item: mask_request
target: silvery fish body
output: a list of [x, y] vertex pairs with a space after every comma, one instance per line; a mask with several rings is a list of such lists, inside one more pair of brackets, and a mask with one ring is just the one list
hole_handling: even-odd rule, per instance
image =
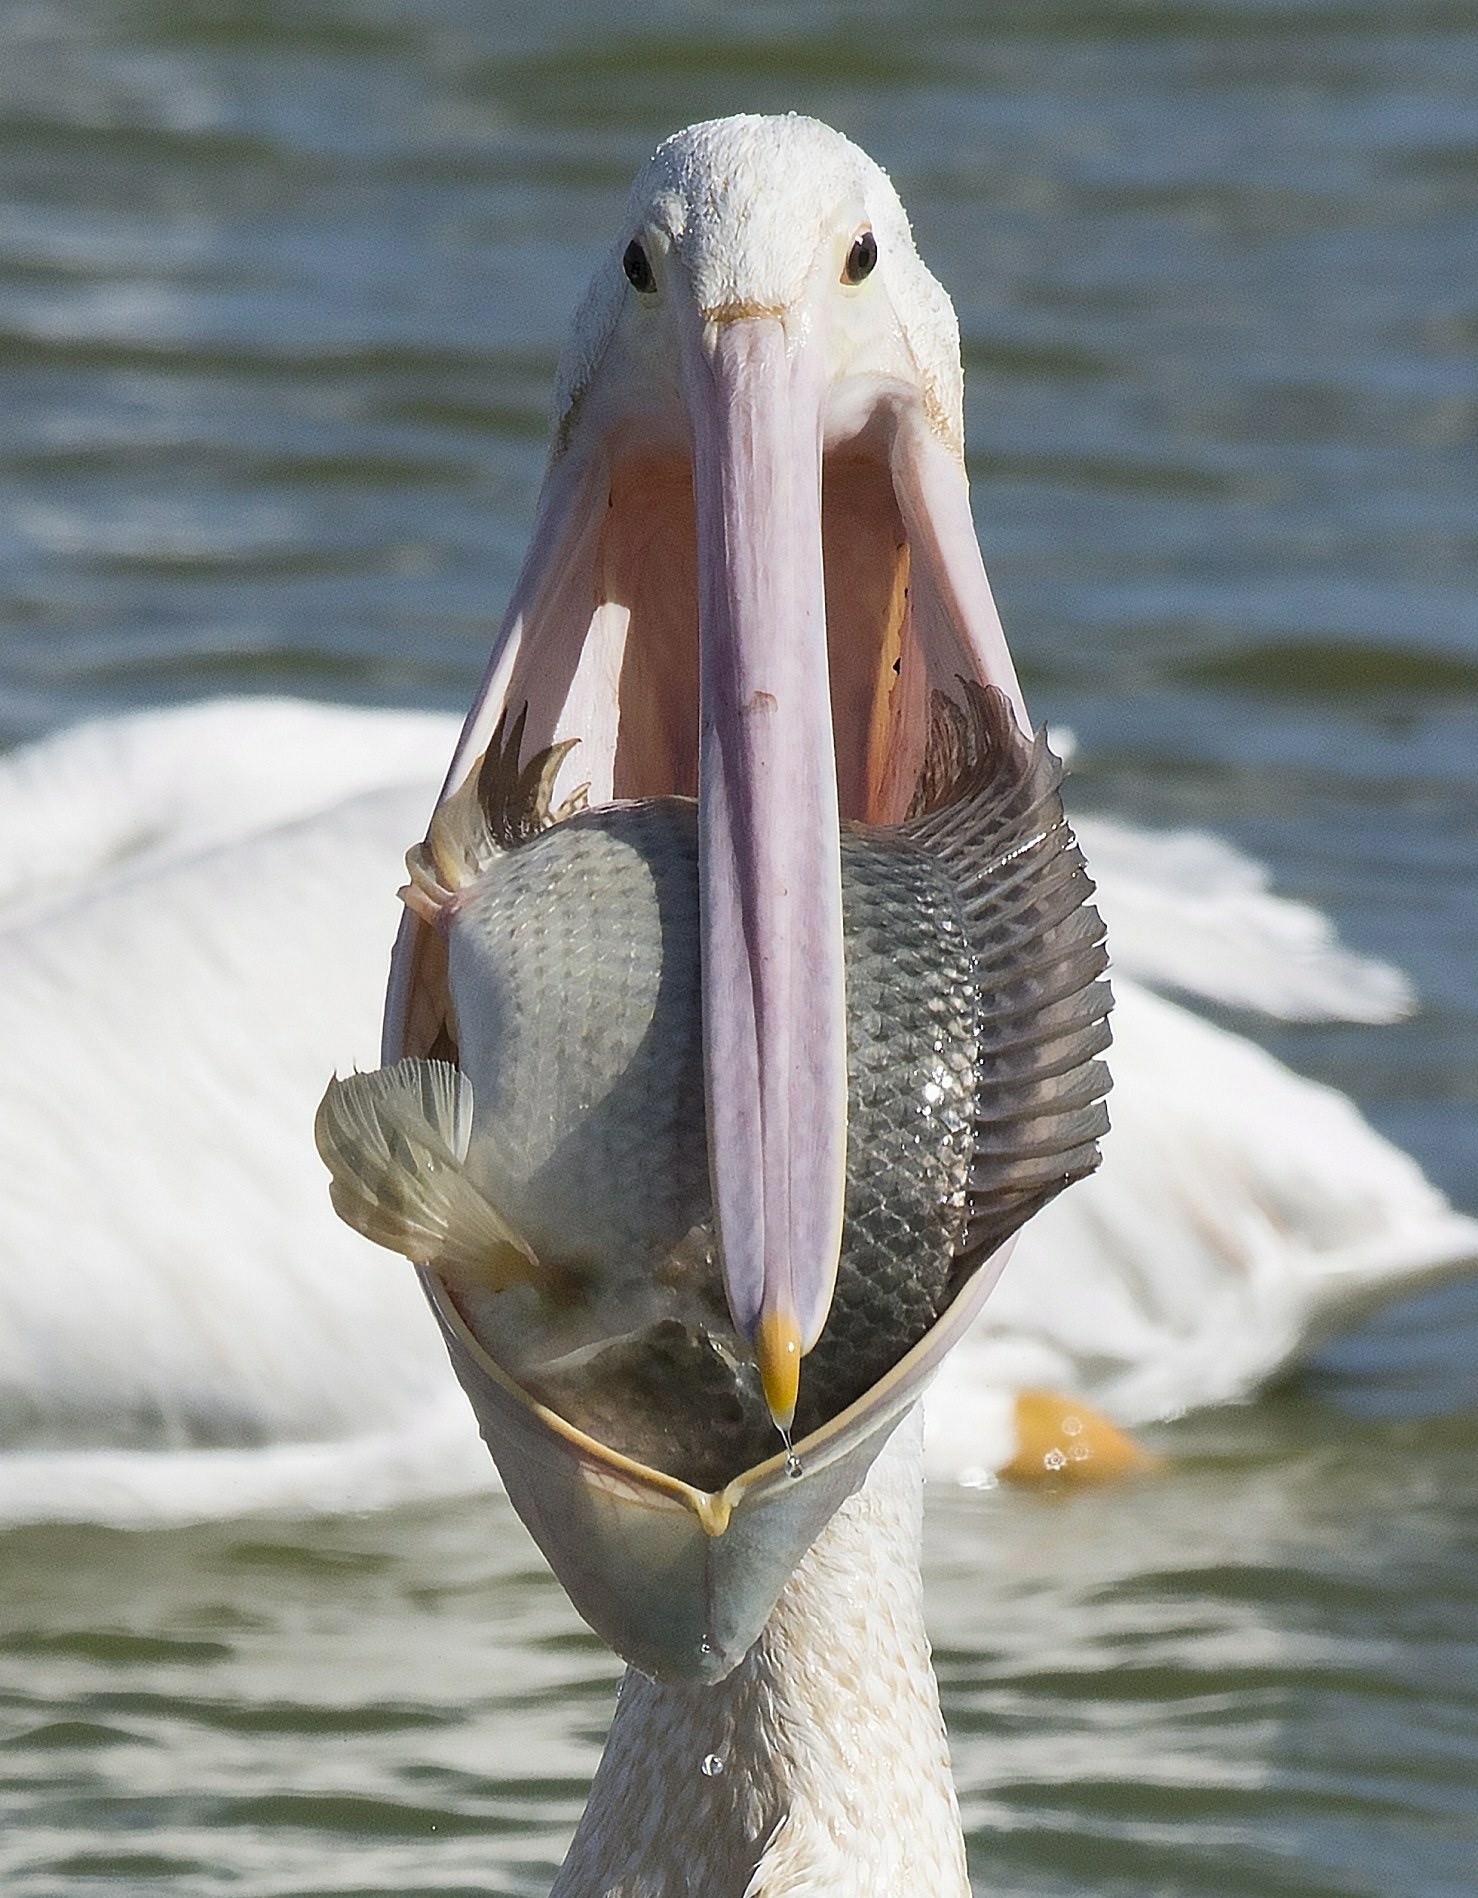
[[[490, 751], [452, 877], [443, 849], [437, 888], [457, 884], [439, 908], [456, 1040], [456, 1067], [414, 1060], [330, 1087], [318, 1127], [338, 1209], [352, 1223], [440, 1272], [477, 1340], [533, 1396], [612, 1449], [710, 1490], [771, 1455], [776, 1437], [750, 1352], [729, 1318], [715, 1249], [703, 1090], [696, 805], [677, 796], [614, 804], [549, 820], [514, 752]], [[1057, 797], [1061, 770], [1041, 740], [1025, 742], [996, 694], [977, 692], [944, 730], [939, 797], [901, 827], [844, 827], [842, 845], [849, 1077], [845, 1224], [834, 1301], [824, 1332], [803, 1365], [795, 1433], [802, 1438], [863, 1394], [929, 1330], [966, 1276], [1049, 1197], [1096, 1164], [1109, 1077], [1096, 1057], [1108, 1041], [1102, 924], [1086, 901], [1092, 889]]]

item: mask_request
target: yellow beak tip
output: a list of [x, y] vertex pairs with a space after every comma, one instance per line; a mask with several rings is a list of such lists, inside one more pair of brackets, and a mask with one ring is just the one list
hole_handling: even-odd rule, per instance
[[756, 1358], [766, 1403], [778, 1428], [786, 1434], [792, 1429], [797, 1405], [802, 1351], [801, 1332], [790, 1314], [768, 1309], [760, 1317], [755, 1336]]

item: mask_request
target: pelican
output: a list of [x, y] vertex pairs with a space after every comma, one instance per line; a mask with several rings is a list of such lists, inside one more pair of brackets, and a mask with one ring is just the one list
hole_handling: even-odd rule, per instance
[[[0, 1256], [0, 1518], [163, 1522], [274, 1507], [363, 1507], [488, 1484], [493, 1475], [410, 1276], [333, 1220], [304, 1130], [326, 1072], [367, 1064], [403, 846], [421, 824], [456, 732], [448, 718], [269, 700], [226, 700], [98, 720], [0, 758], [0, 1026], [10, 1058], [0, 1069], [7, 1212]], [[1217, 840], [1078, 818], [1117, 958], [1116, 1126], [1103, 1170], [1029, 1225], [984, 1314], [944, 1362], [930, 1392], [924, 1456], [934, 1478], [972, 1482], [1043, 1467], [1063, 1439], [1033, 1430], [1036, 1386], [1082, 1395], [1130, 1426], [1247, 1394], [1314, 1342], [1371, 1307], [1478, 1262], [1478, 1223], [1463, 1217], [1343, 1099], [1151, 990], [1164, 985], [1283, 1017], [1388, 1021], [1410, 1000], [1397, 973], [1344, 952], [1313, 912], [1269, 894], [1257, 869]], [[951, 351], [948, 312], [935, 288], [926, 300]], [[605, 268], [597, 307], [627, 294]]]
[[[742, 117], [698, 125], [667, 140], [637, 176], [622, 227], [580, 310], [559, 371], [554, 443], [529, 553], [441, 792], [448, 807], [514, 715], [532, 753], [561, 759], [553, 799], [696, 795], [709, 1167], [725, 1288], [736, 1326], [751, 1340], [771, 1415], [784, 1432], [832, 1298], [847, 1143], [839, 821], [900, 822], [938, 771], [948, 706], [963, 687], [994, 688], [1030, 727], [975, 540], [964, 474], [961, 369], [952, 306], [915, 252], [905, 214], [885, 174], [843, 137], [810, 119]], [[532, 1401], [482, 1347], [450, 1287], [422, 1273], [454, 1365], [520, 1513], [586, 1619], [631, 1663], [589, 1801], [555, 1895], [967, 1892], [968, 1873], [921, 1605], [922, 1388], [961, 1337], [1004, 1263], [1005, 1248], [970, 1277], [929, 1333], [863, 1397], [798, 1445], [709, 1494], [616, 1455]], [[413, 905], [400, 929], [386, 1006], [383, 1058], [456, 1056], [458, 1031], [441, 935]]]

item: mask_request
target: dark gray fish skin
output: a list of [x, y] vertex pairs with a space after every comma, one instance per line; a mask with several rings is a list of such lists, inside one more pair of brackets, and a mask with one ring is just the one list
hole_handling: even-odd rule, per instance
[[[795, 1433], [802, 1437], [859, 1396], [929, 1328], [945, 1306], [966, 1223], [977, 1069], [973, 958], [956, 897], [940, 864], [902, 838], [851, 829], [841, 843], [848, 994], [849, 1123], [846, 1216], [834, 1303], [823, 1335], [803, 1366]], [[636, 1146], [627, 1190], [610, 1198], [612, 1254], [643, 1235], [654, 1279], [674, 1282], [678, 1309], [643, 1330], [521, 1372], [529, 1392], [610, 1446], [704, 1487], [717, 1487], [776, 1451], [776, 1436], [751, 1357], [729, 1322], [715, 1250], [707, 1171], [696, 953], [696, 817], [692, 801], [670, 798], [592, 811], [548, 833], [527, 861], [559, 889], [570, 857], [587, 855], [580, 830], [634, 847], [662, 893], [664, 990], [634, 1059], [634, 1094], [653, 1100], [652, 1069], [659, 1068], [670, 1090], [669, 1111], [649, 1117], [633, 1127], [615, 1094], [594, 1109]], [[606, 888], [591, 910], [609, 939], [620, 932], [620, 909]], [[630, 967], [611, 952], [599, 988], [623, 989]], [[507, 1299], [478, 1301], [481, 1328], [495, 1324]], [[601, 1262], [584, 1259], [580, 1271], [601, 1277]]]
[[640, 1462], [707, 1490], [720, 1490], [737, 1475], [774, 1455], [780, 1446], [761, 1391], [757, 1369], [723, 1313], [707, 1326], [665, 1316], [642, 1330], [538, 1367], [522, 1379], [529, 1393], [595, 1439]]
[[[538, 1398], [612, 1448], [708, 1489], [775, 1453], [775, 1434], [748, 1351], [728, 1320], [714, 1248], [703, 1107], [695, 806], [664, 797], [581, 812], [512, 844], [461, 898], [448, 935], [460, 1062], [476, 1086], [475, 1129], [466, 1168], [537, 1255], [583, 1290], [553, 1321], [528, 1288], [458, 1298], [484, 1345]], [[844, 827], [842, 857], [848, 1023], [849, 1108], [846, 1215], [835, 1299], [824, 1333], [803, 1365], [795, 1434], [804, 1436], [864, 1393], [932, 1326], [964, 1279], [1042, 1204], [1097, 1164], [1109, 1074], [1096, 1057], [1109, 1042], [1102, 924], [1057, 792], [1062, 771], [1042, 740], [1024, 741], [1000, 695], [968, 687], [968, 705], [945, 720], [949, 756], [933, 803], [898, 828]]]

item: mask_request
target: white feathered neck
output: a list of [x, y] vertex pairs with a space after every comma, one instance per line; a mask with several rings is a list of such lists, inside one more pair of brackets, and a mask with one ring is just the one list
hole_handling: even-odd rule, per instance
[[796, 1571], [757, 1646], [728, 1679], [714, 1687], [665, 1687], [628, 1672], [588, 1804], [551, 1898], [904, 1898], [968, 1898], [965, 1856], [937, 1689], [923, 1622], [919, 1563], [922, 1511], [921, 1434], [917, 1414], [902, 1425], [864, 1486], [840, 1511]]

